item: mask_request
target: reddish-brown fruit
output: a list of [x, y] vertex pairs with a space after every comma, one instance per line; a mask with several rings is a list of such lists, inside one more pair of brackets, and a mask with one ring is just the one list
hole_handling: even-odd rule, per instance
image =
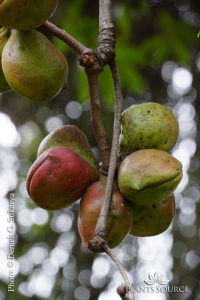
[[95, 166], [98, 166], [98, 163], [91, 148], [85, 135], [79, 128], [73, 125], [65, 125], [58, 128], [47, 135], [42, 141], [39, 146], [37, 156], [41, 155], [44, 151], [52, 147], [67, 147], [73, 150], [79, 155], [86, 160]]
[[165, 231], [170, 225], [175, 215], [175, 199], [173, 194], [162, 201], [156, 204], [152, 205], [141, 205], [133, 203], [130, 203], [132, 209], [133, 225], [130, 233], [135, 236], [143, 237], [150, 236], [154, 236], [159, 234]]
[[87, 161], [75, 153], [73, 150], [66, 147], [52, 147], [41, 154], [32, 166], [28, 172], [26, 185], [29, 196], [36, 204], [42, 208], [49, 210], [57, 210], [69, 206], [80, 198], [89, 185], [98, 179], [99, 174], [97, 169]]
[[[105, 198], [106, 180], [102, 180], [93, 183], [86, 191], [83, 196], [80, 203], [80, 210], [78, 218], [78, 227], [82, 242], [85, 248], [89, 248], [87, 246], [88, 242], [92, 239], [99, 216], [104, 199]], [[128, 233], [132, 225], [132, 215], [130, 207], [128, 203], [118, 190], [116, 184], [113, 184], [113, 188], [112, 201], [110, 207], [106, 225], [107, 239], [108, 247], [113, 248], [120, 244]]]

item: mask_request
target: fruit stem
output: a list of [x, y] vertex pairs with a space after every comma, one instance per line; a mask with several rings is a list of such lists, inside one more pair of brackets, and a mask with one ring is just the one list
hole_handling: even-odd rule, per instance
[[[126, 273], [121, 263], [117, 257], [111, 250], [108, 246], [106, 243], [102, 248], [104, 249], [104, 250], [110, 257], [118, 268], [124, 280], [125, 284], [125, 290], [123, 294], [119, 294], [122, 299], [136, 300], [135, 299], [134, 294], [135, 293], [131, 292], [130, 285], [131, 287], [130, 282]], [[128, 293], [129, 297], [129, 298], [126, 297], [126, 293]]]
[[93, 127], [96, 139], [97, 145], [99, 150], [102, 163], [101, 169], [103, 173], [104, 172], [107, 173], [109, 164], [110, 156], [110, 148], [108, 138], [101, 117], [101, 107], [99, 91], [98, 74], [96, 71], [92, 72], [86, 69], [85, 69], [87, 77], [89, 90], [90, 100], [91, 116], [91, 120]]
[[99, 0], [99, 33], [98, 46], [97, 51], [103, 53], [104, 56], [107, 57], [108, 62], [112, 75], [115, 97], [114, 119], [113, 130], [113, 134], [111, 154], [109, 157], [110, 158], [108, 174], [106, 186], [105, 197], [100, 214], [96, 227], [94, 236], [99, 236], [103, 238], [106, 234], [106, 222], [111, 201], [112, 195], [112, 189], [116, 168], [117, 161], [119, 150], [119, 141], [121, 121], [122, 101], [122, 97], [120, 80], [116, 62], [115, 57], [115, 31], [112, 14], [112, 8], [110, 0]]
[[55, 36], [66, 43], [67, 44], [80, 55], [83, 53], [88, 52], [89, 50], [89, 49], [78, 41], [73, 37], [66, 32], [66, 31], [59, 27], [55, 25], [51, 22], [50, 21], [46, 21], [42, 26], [43, 28], [43, 26], [50, 32]]
[[119, 143], [120, 129], [121, 121], [122, 101], [122, 97], [120, 80], [115, 58], [114, 58], [110, 64], [109, 64], [112, 75], [115, 95], [115, 103], [114, 116], [113, 133], [112, 146], [110, 158], [109, 167], [106, 186], [105, 198], [102, 207], [98, 221], [96, 226], [95, 233], [96, 236], [101, 235], [99, 236], [105, 235], [106, 231], [106, 222], [111, 201], [112, 197], [112, 188], [115, 175], [117, 161], [118, 157], [119, 149]]
[[[122, 99], [121, 84], [115, 57], [115, 31], [112, 14], [111, 0], [99, 0], [99, 35], [97, 51], [98, 57], [100, 62], [100, 66], [104, 67], [105, 61], [109, 65], [112, 75], [115, 97], [114, 119], [111, 155], [107, 156], [105, 163], [106, 165], [108, 156], [110, 158], [106, 187], [105, 197], [100, 214], [95, 230], [95, 232], [92, 240], [88, 243], [90, 250], [96, 250], [103, 249], [112, 259], [118, 268], [125, 282], [125, 286], [129, 288], [128, 292], [130, 300], [135, 300], [134, 294], [130, 290], [130, 283], [122, 265], [116, 256], [115, 256], [107, 245], [106, 240], [106, 224], [110, 205], [112, 197], [112, 188], [115, 175], [119, 162], [119, 141], [121, 125]], [[96, 119], [95, 112], [97, 109], [98, 113], [99, 121], [93, 125], [95, 130], [98, 129], [98, 124], [101, 120], [100, 103], [98, 81], [98, 75], [100, 71], [95, 73], [90, 73], [85, 69], [88, 77], [88, 81], [90, 89], [90, 97], [96, 99], [96, 103], [92, 101], [91, 102], [94, 106], [91, 110], [91, 115]], [[103, 159], [104, 151], [101, 145], [98, 145]], [[105, 137], [101, 136], [102, 144], [106, 145], [105, 138]], [[125, 292], [121, 298], [123, 299], [127, 299]]]

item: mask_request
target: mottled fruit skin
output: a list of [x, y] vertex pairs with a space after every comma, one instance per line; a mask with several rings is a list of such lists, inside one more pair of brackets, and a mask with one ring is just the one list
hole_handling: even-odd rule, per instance
[[90, 184], [97, 180], [99, 176], [98, 171], [95, 167], [75, 153], [73, 150], [66, 147], [52, 147], [40, 155], [31, 167], [27, 175], [26, 188], [31, 199], [40, 207], [49, 210], [57, 210], [66, 207], [70, 205], [79, 199]]
[[67, 147], [73, 150], [79, 155], [83, 158], [88, 161], [95, 166], [99, 165], [89, 145], [86, 137], [84, 133], [77, 127], [73, 125], [64, 125], [55, 130], [49, 134], [44, 138], [39, 146], [37, 156], [42, 155], [40, 154], [52, 147], [57, 146]]
[[26, 98], [35, 101], [46, 101], [56, 96], [62, 88], [67, 78], [68, 67], [67, 62], [63, 54], [41, 33], [35, 30], [27, 32], [25, 31], [12, 30], [11, 35], [3, 50], [2, 57], [2, 66], [5, 77], [9, 84], [17, 93]]
[[58, 0], [20, 0], [0, 0], [0, 24], [7, 27], [24, 31], [31, 30], [37, 27], [43, 23], [52, 15], [56, 8]]
[[161, 150], [151, 149], [146, 149], [137, 151], [131, 154], [124, 159], [119, 168], [118, 177], [118, 183], [120, 191], [126, 199], [135, 203], [142, 205], [150, 205], [155, 204], [163, 200], [168, 196], [172, 194], [178, 185], [182, 178], [182, 166], [181, 162], [176, 159], [166, 152]]
[[168, 152], [172, 149], [176, 142], [178, 138], [179, 132], [179, 128], [177, 120], [174, 115], [170, 109], [160, 104], [151, 102], [141, 104], [137, 105], [133, 105], [122, 113], [122, 131], [120, 143], [120, 152], [122, 156], [133, 152], [138, 150], [147, 149], [157, 149], [162, 150]]
[[[88, 248], [87, 246], [88, 242], [92, 239], [98, 219], [105, 196], [106, 180], [102, 180], [95, 182], [87, 189], [82, 198], [80, 204], [80, 209], [78, 219], [78, 228], [84, 247]], [[113, 248], [120, 244], [123, 240], [130, 230], [132, 226], [132, 215], [130, 207], [128, 203], [121, 194], [117, 188], [116, 184], [113, 184], [112, 202], [109, 211], [106, 225], [107, 237], [107, 242], [109, 247]]]
[[133, 203], [130, 204], [132, 209], [133, 224], [129, 234], [140, 237], [145, 237], [158, 235], [164, 232], [170, 225], [175, 215], [175, 209], [176, 211], [175, 203], [175, 199], [173, 194], [165, 199], [158, 203], [153, 205], [141, 205]]
[[[5, 28], [6, 27], [2, 27], [1, 29], [0, 27], [0, 61], [1, 59], [3, 50], [10, 36], [10, 30]], [[12, 90], [11, 89], [11, 88], [7, 82], [4, 75], [2, 68], [2, 64], [0, 62], [0, 93], [1, 93]]]

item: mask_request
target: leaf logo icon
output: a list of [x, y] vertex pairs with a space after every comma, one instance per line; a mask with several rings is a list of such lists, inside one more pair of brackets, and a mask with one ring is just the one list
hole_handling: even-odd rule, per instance
[[165, 278], [163, 274], [159, 275], [157, 274], [159, 273], [155, 272], [154, 275], [152, 275], [148, 274], [148, 276], [149, 280], [143, 281], [147, 284], [150, 285], [157, 284], [155, 283], [162, 285], [164, 285], [168, 283], [170, 281], [166, 279]]

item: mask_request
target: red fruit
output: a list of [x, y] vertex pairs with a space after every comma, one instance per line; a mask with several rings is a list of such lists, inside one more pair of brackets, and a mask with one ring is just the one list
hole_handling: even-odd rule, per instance
[[75, 153], [72, 149], [65, 147], [52, 147], [41, 154], [32, 166], [28, 172], [26, 185], [28, 193], [33, 201], [42, 208], [49, 210], [57, 210], [68, 206], [73, 203], [81, 197], [88, 186], [95, 181], [98, 180], [98, 170], [93, 165]]
[[[105, 197], [106, 181], [102, 180], [93, 183], [86, 191], [83, 196], [80, 203], [80, 210], [78, 218], [78, 229], [81, 236], [84, 247], [87, 248], [88, 242], [92, 239], [101, 209]], [[106, 227], [107, 237], [107, 242], [110, 248], [113, 248], [120, 244], [130, 230], [132, 226], [132, 212], [128, 203], [119, 191], [116, 185], [117, 184], [113, 184], [113, 189], [112, 200], [108, 215]]]

